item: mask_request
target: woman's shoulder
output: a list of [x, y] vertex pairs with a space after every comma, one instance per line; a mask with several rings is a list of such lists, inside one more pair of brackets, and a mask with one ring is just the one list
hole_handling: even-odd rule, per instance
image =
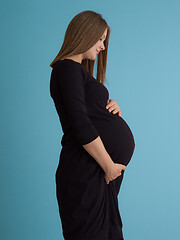
[[81, 63], [75, 61], [71, 59], [65, 59], [61, 60], [58, 60], [54, 65], [52, 70], [52, 74], [55, 78], [57, 75], [58, 79], [60, 77], [65, 79], [70, 78], [79, 78], [84, 79], [85, 82], [87, 82], [88, 74], [87, 72]]
[[68, 66], [66, 67], [79, 68], [77, 67], [82, 68], [83, 67], [82, 64], [71, 59], [62, 59], [64, 60], [59, 60], [54, 64], [53, 68], [57, 68], [62, 66], [64, 67]]
[[80, 73], [86, 76], [87, 73], [86, 73], [85, 69], [82, 64], [71, 59], [62, 59], [64, 60], [59, 60], [55, 63], [53, 67], [53, 71], [60, 71], [61, 73], [65, 72], [64, 73], [68, 72], [69, 73], [76, 74]]

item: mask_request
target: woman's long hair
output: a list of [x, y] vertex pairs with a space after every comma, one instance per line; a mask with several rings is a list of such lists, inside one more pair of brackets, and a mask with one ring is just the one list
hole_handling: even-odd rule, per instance
[[[103, 84], [105, 83], [106, 77], [107, 54], [108, 48], [109, 39], [111, 30], [107, 23], [102, 17], [102, 15], [97, 13], [93, 11], [88, 10], [79, 13], [72, 19], [67, 28], [62, 46], [59, 52], [53, 61], [50, 65], [52, 68], [56, 62], [65, 58], [85, 52], [95, 45], [99, 40], [107, 28], [107, 33], [106, 38], [104, 42], [105, 49], [98, 54], [97, 73], [96, 79]], [[83, 59], [82, 64], [87, 71], [93, 76], [94, 64], [95, 60]]]

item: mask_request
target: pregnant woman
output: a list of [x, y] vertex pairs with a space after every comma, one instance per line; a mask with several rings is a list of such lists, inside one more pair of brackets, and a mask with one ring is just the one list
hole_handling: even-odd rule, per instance
[[[113, 99], [109, 100], [109, 93], [106, 87], [104, 86], [110, 28], [100, 14], [92, 11], [83, 11], [75, 16], [68, 25], [63, 44], [57, 56], [51, 64], [52, 69], [50, 83], [50, 93], [54, 103], [62, 128], [64, 134], [61, 141], [62, 148], [60, 154], [59, 163], [55, 174], [56, 184], [56, 193], [59, 209], [59, 213], [62, 224], [63, 235], [65, 240], [123, 240], [122, 223], [118, 206], [118, 195], [125, 170], [132, 156], [135, 146], [134, 138], [130, 129], [125, 121], [121, 116], [120, 110], [117, 104]], [[98, 54], [97, 73], [97, 80], [93, 76], [93, 71], [95, 60]]]

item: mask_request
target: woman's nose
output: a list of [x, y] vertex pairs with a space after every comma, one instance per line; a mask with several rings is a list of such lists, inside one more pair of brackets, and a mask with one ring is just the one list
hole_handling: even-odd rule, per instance
[[104, 43], [102, 43], [101, 48], [101, 50], [104, 50], [105, 48]]

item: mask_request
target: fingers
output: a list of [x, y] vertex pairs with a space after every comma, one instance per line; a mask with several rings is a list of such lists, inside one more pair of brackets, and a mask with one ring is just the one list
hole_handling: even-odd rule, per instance
[[122, 168], [124, 171], [126, 168], [126, 166], [124, 164]]
[[106, 183], [109, 184], [110, 181], [112, 181], [122, 174], [122, 170], [125, 170], [126, 168], [126, 166], [122, 164], [116, 163], [115, 162], [115, 166], [116, 166], [114, 170], [114, 171], [113, 175], [112, 172], [110, 175], [105, 173], [105, 175], [104, 175]]
[[121, 112], [119, 107], [115, 107], [117, 106], [115, 104], [111, 105], [113, 104], [110, 105], [109, 103], [107, 106], [106, 104], [106, 109], [110, 112], [114, 114], [118, 113], [118, 116], [121, 117]]
[[107, 175], [104, 175], [106, 183], [109, 184], [109, 182], [115, 180], [112, 178], [108, 178]]
[[119, 111], [120, 110], [116, 109], [111, 112], [114, 114], [115, 114], [119, 112]]
[[106, 105], [106, 109], [109, 109], [107, 110], [112, 111], [114, 109], [113, 105], [114, 107], [115, 103], [108, 103], [110, 104]]

